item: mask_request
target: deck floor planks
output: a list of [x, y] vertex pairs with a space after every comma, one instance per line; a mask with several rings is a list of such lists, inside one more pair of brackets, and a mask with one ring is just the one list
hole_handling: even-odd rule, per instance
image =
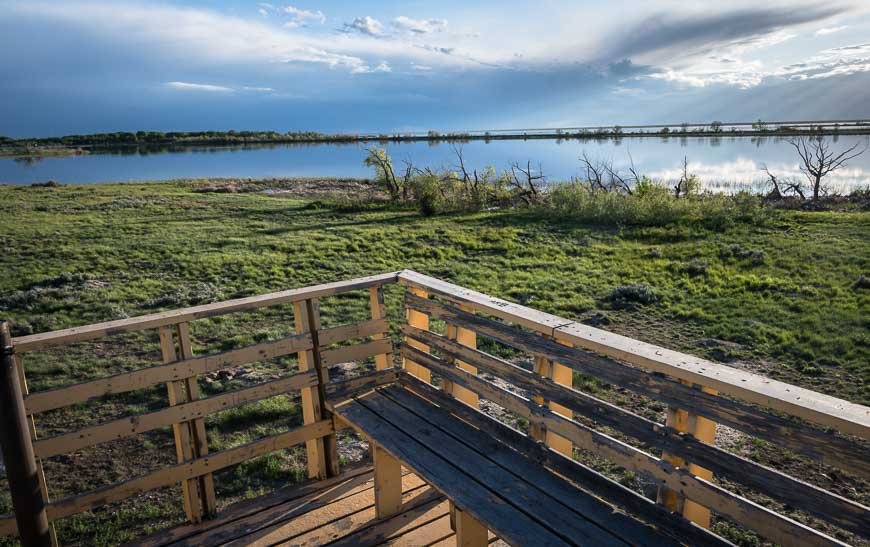
[[631, 545], [647, 545], [651, 546], [680, 545], [675, 541], [660, 534], [636, 519], [617, 510], [602, 500], [573, 486], [564, 479], [548, 471], [494, 438], [458, 418], [445, 409], [398, 385], [380, 389], [381, 393], [411, 412], [433, 424], [470, 448], [501, 466], [520, 480], [524, 480], [544, 494], [559, 502], [562, 508], [559, 514], [564, 517], [565, 511], [571, 511], [580, 518], [587, 519]]
[[379, 390], [358, 399], [363, 405], [376, 412], [384, 419], [425, 445], [428, 450], [445, 460], [455, 463], [456, 467], [469, 474], [479, 483], [513, 506], [517, 512], [525, 514], [568, 542], [587, 545], [627, 545], [615, 535], [591, 522], [581, 512], [575, 512], [570, 519], [565, 517], [571, 506], [562, 504], [542, 490], [532, 485], [547, 472], [539, 465], [530, 476], [518, 476], [453, 437], [427, 417], [438, 408], [418, 397], [420, 404], [415, 407], [422, 415], [415, 414], [389, 397], [383, 391]]
[[[331, 547], [374, 547], [379, 545], [390, 544], [407, 536], [419, 538], [410, 544], [417, 545], [422, 545], [443, 539], [454, 533], [449, 524], [449, 502], [440, 495], [430, 502], [404, 511], [385, 520], [377, 522], [359, 531], [328, 544]], [[439, 532], [428, 525], [446, 517], [448, 522], [447, 533]], [[431, 538], [426, 541], [422, 538]]]

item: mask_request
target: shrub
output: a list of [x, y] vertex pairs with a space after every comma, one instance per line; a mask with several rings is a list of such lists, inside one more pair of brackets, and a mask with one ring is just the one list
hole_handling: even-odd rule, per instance
[[626, 308], [638, 304], [648, 305], [659, 301], [659, 296], [654, 288], [645, 284], [640, 283], [628, 285], [619, 286], [611, 290], [606, 299], [616, 308]]

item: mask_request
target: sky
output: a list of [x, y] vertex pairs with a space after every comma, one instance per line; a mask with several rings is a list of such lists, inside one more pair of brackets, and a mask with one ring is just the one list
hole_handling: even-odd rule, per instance
[[345, 132], [438, 131], [680, 122], [870, 118], [870, 3], [866, 0], [832, 2], [615, 0], [600, 2], [571, 0], [501, 1], [282, 1], [200, 0], [153, 1], [0, 0], [0, 136], [23, 137], [122, 131], [255, 130]]

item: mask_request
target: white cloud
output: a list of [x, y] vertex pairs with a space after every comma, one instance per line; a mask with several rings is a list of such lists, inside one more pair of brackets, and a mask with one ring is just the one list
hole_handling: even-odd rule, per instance
[[224, 93], [233, 91], [233, 89], [229, 87], [217, 85], [192, 83], [177, 81], [171, 81], [164, 84], [165, 87], [180, 90], [195, 91], [218, 92]]
[[259, 87], [247, 86], [243, 86], [241, 89], [245, 91], [261, 92], [266, 93], [271, 93], [275, 91], [273, 88], [267, 87]]
[[412, 64], [411, 69], [412, 67], [412, 70], [424, 72], [428, 72], [433, 70], [431, 66], [415, 64]]
[[848, 25], [842, 25], [842, 26], [822, 28], [817, 30], [815, 33], [816, 36], [822, 36], [831, 34], [839, 32], [848, 28]]
[[372, 68], [367, 65], [362, 65], [354, 68], [351, 72], [354, 74], [361, 74], [384, 73], [388, 73], [392, 72], [392, 68], [387, 61], [381, 61], [376, 67]]
[[392, 21], [391, 25], [399, 31], [417, 34], [428, 34], [434, 32], [438, 32], [446, 30], [448, 23], [447, 19], [436, 19], [436, 18], [420, 20], [410, 18], [406, 16], [399, 16]]
[[283, 12], [293, 17], [292, 23], [303, 26], [310, 21], [316, 21], [323, 25], [326, 21], [326, 17], [323, 12], [319, 10], [315, 11], [307, 10], [288, 5], [282, 9]]
[[351, 23], [345, 23], [344, 28], [344, 32], [358, 32], [366, 35], [375, 36], [379, 36], [383, 35], [383, 26], [381, 22], [369, 16], [355, 18]]

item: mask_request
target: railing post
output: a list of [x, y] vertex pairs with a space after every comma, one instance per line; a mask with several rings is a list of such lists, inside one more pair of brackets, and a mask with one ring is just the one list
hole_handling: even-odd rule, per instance
[[[533, 371], [538, 374], [552, 380], [556, 383], [569, 387], [573, 387], [573, 372], [571, 368], [550, 361], [543, 356], [534, 356]], [[537, 440], [542, 441], [551, 448], [568, 457], [573, 457], [573, 444], [567, 439], [549, 431], [545, 431], [535, 423], [530, 426], [530, 436]], [[543, 397], [536, 395], [532, 399], [539, 405], [546, 405], [550, 410], [568, 418], [573, 418], [573, 412], [566, 407], [550, 401], [545, 401]], [[558, 343], [569, 346], [570, 342], [558, 341]], [[538, 335], [551, 340], [551, 337], [542, 334]]]
[[[406, 307], [406, 316], [408, 324], [414, 327], [424, 330], [429, 330], [429, 317], [425, 314]], [[403, 366], [409, 373], [426, 382], [431, 384], [431, 373], [428, 369], [417, 364], [403, 357]], [[406, 338], [406, 343], [411, 346], [428, 353], [429, 347], [414, 340]], [[412, 294], [421, 298], [428, 298], [427, 292], [413, 287], [406, 289]]]
[[[687, 433], [704, 442], [713, 445], [715, 444], [716, 423], [706, 418], [692, 414], [684, 410], [675, 408], [668, 408], [666, 421], [666, 425], [680, 432]], [[666, 506], [669, 510], [679, 512], [687, 519], [705, 528], [710, 528], [711, 514], [709, 509], [691, 500], [685, 498], [673, 490], [660, 486], [658, 494], [658, 502]], [[693, 474], [708, 481], [712, 481], [713, 475], [712, 471], [691, 463], [687, 465], [683, 458], [673, 454], [663, 453], [662, 459], [677, 467], [685, 467]], [[707, 393], [717, 395], [717, 390], [695, 386]], [[687, 382], [680, 380], [687, 385], [692, 385]]]
[[[298, 352], [299, 372], [315, 369], [318, 380], [317, 386], [302, 389], [303, 421], [305, 425], [319, 421], [327, 413], [325, 393], [325, 386], [328, 381], [328, 371], [322, 366], [318, 334], [320, 327], [319, 305], [315, 299], [305, 299], [307, 300], [294, 302], [294, 320], [296, 332], [300, 334], [311, 333], [313, 349]], [[306, 441], [309, 477], [322, 479], [339, 474], [337, 448], [335, 434], [320, 438]]]
[[382, 519], [400, 513], [402, 505], [402, 482], [401, 463], [376, 443], [372, 441], [370, 443], [374, 467], [374, 490], [377, 519]]
[[48, 547], [52, 544], [50, 528], [40, 484], [39, 471], [33, 447], [27, 416], [24, 405], [23, 392], [19, 374], [14, 363], [14, 349], [7, 321], [1, 321], [0, 326], [0, 348], [2, 348], [2, 365], [0, 365], [0, 442], [20, 539], [25, 547], [35, 546]]
[[[384, 292], [382, 286], [370, 287], [370, 307], [372, 319], [383, 319], [387, 317], [386, 308], [384, 300]], [[376, 371], [386, 370], [393, 367], [393, 361], [391, 353], [380, 354], [375, 356]], [[387, 332], [380, 334], [376, 334], [372, 336], [372, 340], [380, 340], [390, 336], [388, 328]]]
[[[447, 328], [447, 337], [455, 341], [460, 344], [473, 348], [477, 348], [477, 337], [474, 331], [456, 326], [448, 323]], [[479, 406], [479, 398], [478, 394], [460, 385], [445, 381], [445, 390], [458, 399], [476, 408]], [[477, 374], [477, 368], [457, 359], [454, 363], [457, 367], [473, 374]], [[457, 306], [463, 311], [473, 313], [473, 309], [467, 306], [461, 304]]]

